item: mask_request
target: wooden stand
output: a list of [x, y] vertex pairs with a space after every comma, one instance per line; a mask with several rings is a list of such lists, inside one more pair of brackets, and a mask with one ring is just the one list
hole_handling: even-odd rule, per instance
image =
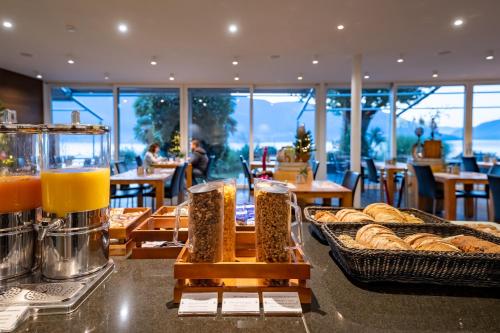
[[139, 224], [147, 219], [151, 214], [151, 208], [125, 208], [123, 212], [124, 214], [129, 213], [133, 213], [140, 212], [142, 213], [122, 226], [118, 227], [113, 226], [109, 228], [109, 238], [118, 240], [118, 243], [110, 244], [109, 251], [109, 256], [125, 256], [133, 249], [134, 243], [131, 237], [132, 232]]
[[[287, 263], [271, 263], [257, 262], [255, 255], [255, 233], [246, 231], [236, 232], [236, 262], [200, 263], [190, 263], [188, 248], [184, 245], [174, 265], [174, 277], [177, 281], [174, 290], [174, 303], [179, 303], [183, 292], [219, 292], [219, 302], [222, 301], [222, 292], [243, 292], [286, 291], [297, 292], [302, 303], [307, 304], [311, 303], [311, 290], [308, 286], [311, 264], [305, 260], [302, 250], [297, 249], [293, 251], [292, 261]], [[189, 279], [222, 279], [222, 286], [191, 286]], [[289, 286], [268, 286], [264, 279], [289, 279]]]

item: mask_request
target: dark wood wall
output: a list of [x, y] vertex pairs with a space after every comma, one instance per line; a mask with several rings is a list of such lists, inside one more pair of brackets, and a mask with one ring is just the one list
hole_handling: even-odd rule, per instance
[[37, 124], [43, 122], [43, 82], [40, 80], [6, 70], [0, 68], [0, 99], [6, 107], [17, 111], [17, 118], [19, 123], [28, 123]]

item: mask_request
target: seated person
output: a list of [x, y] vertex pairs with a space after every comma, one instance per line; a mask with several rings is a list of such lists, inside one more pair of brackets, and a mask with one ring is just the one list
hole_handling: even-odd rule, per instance
[[192, 167], [193, 183], [195, 183], [196, 178], [204, 178], [207, 171], [208, 163], [209, 160], [206, 151], [202, 148], [199, 140], [193, 139], [191, 143], [191, 151], [192, 153], [190, 161]]
[[146, 169], [150, 168], [153, 164], [158, 163], [162, 161], [162, 158], [159, 157], [160, 146], [158, 143], [154, 143], [149, 146], [148, 150], [145, 155], [144, 160], [144, 168]]

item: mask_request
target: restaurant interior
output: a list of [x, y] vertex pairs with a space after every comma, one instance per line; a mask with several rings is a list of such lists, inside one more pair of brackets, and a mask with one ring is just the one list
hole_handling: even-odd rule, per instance
[[1, 0], [0, 13], [0, 332], [51, 332], [270, 331], [313, 332], [444, 331], [500, 332], [500, 85], [499, 0], [363, 0], [189, 1]]

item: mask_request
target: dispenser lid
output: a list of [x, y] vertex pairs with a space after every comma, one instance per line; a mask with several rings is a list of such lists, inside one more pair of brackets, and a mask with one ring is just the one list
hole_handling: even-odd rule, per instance
[[38, 133], [41, 131], [42, 125], [26, 124], [17, 124], [17, 114], [15, 110], [5, 109], [0, 111], [0, 133]]
[[59, 133], [82, 134], [100, 134], [109, 133], [110, 129], [108, 126], [100, 125], [92, 125], [80, 124], [80, 112], [75, 110], [71, 114], [71, 124], [60, 124], [46, 125], [44, 131], [51, 133]]

